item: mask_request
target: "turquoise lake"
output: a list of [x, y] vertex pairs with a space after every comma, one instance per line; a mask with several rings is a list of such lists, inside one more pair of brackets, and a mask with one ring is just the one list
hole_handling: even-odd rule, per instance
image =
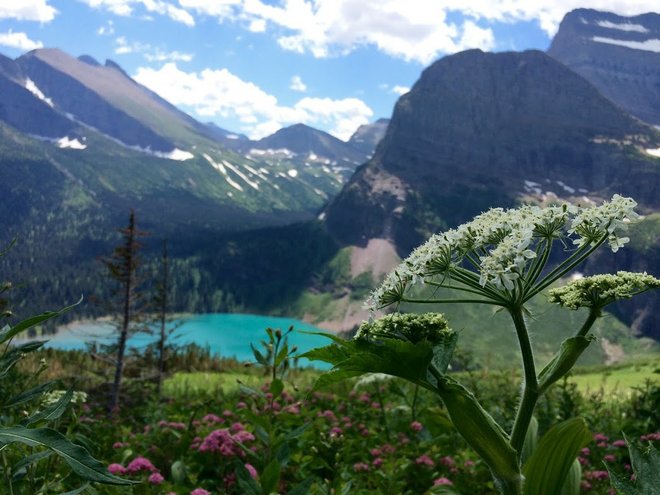
[[[295, 330], [288, 336], [289, 347], [296, 345], [301, 352], [330, 343], [330, 340], [322, 336], [306, 334], [301, 332], [322, 332], [319, 328], [295, 319], [244, 314], [232, 314], [217, 313], [195, 315], [179, 320], [180, 324], [171, 337], [179, 345], [194, 343], [201, 346], [208, 346], [213, 354], [225, 357], [233, 357], [242, 361], [250, 361], [254, 359], [250, 347], [251, 342], [259, 349], [259, 341], [267, 338], [265, 328], [281, 329], [284, 333], [292, 324]], [[51, 338], [45, 347], [70, 350], [75, 349], [85, 349], [88, 343], [95, 342], [107, 344], [116, 341], [115, 328], [109, 323], [78, 323], [63, 329]], [[140, 332], [129, 339], [129, 347], [140, 348], [155, 340], [156, 336]], [[325, 368], [322, 363], [314, 363], [313, 366]], [[305, 360], [301, 360], [300, 365], [311, 364]]]

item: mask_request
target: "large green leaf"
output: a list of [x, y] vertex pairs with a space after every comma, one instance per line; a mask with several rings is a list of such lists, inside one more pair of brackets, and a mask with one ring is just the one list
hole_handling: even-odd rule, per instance
[[25, 403], [30, 401], [38, 397], [42, 397], [44, 393], [48, 392], [52, 390], [56, 384], [56, 381], [48, 381], [33, 388], [16, 395], [8, 400], [7, 403], [3, 404], [4, 407], [9, 407]]
[[565, 480], [573, 463], [581, 450], [585, 446], [591, 441], [591, 435], [584, 420], [580, 418], [573, 418], [558, 424], [551, 428], [540, 441], [538, 446], [524, 467], [524, 473], [526, 480], [524, 488], [524, 495], [556, 495], [561, 493]]
[[23, 355], [34, 351], [42, 347], [47, 341], [36, 341], [20, 345], [20, 346], [13, 347], [8, 351], [3, 354], [0, 358], [0, 378], [5, 377], [16, 363], [21, 359]]
[[259, 478], [261, 484], [261, 488], [264, 494], [269, 494], [273, 492], [277, 492], [278, 487], [280, 478], [281, 466], [277, 459], [273, 459], [264, 469]]
[[566, 339], [561, 345], [560, 350], [540, 372], [538, 377], [539, 393], [542, 394], [554, 383], [560, 379], [570, 371], [578, 359], [584, 351], [595, 338], [593, 335], [587, 336], [578, 336]]
[[25, 319], [13, 326], [6, 326], [0, 330], [0, 344], [9, 340], [21, 332], [69, 311], [82, 302], [82, 296], [77, 302], [58, 311], [49, 311], [36, 316]]
[[339, 381], [367, 373], [383, 373], [400, 377], [425, 386], [429, 386], [426, 377], [427, 370], [433, 358], [433, 350], [430, 344], [425, 341], [415, 344], [395, 339], [384, 338], [376, 341], [359, 340], [345, 341], [339, 341], [335, 340], [335, 344], [310, 351], [301, 356], [311, 359], [319, 359], [334, 364], [333, 369], [321, 376], [317, 381], [314, 388], [318, 389]]
[[577, 458], [576, 458], [572, 464], [567, 475], [563, 485], [562, 490], [560, 495], [579, 495], [581, 488], [582, 470], [581, 465]]
[[619, 495], [658, 495], [660, 492], [660, 454], [653, 444], [649, 443], [647, 452], [642, 452], [625, 438], [628, 446], [632, 467], [636, 479], [633, 482], [626, 478], [620, 478], [607, 467], [610, 477], [611, 483]]
[[486, 463], [500, 483], [508, 485], [520, 485], [521, 476], [518, 465], [518, 459], [515, 450], [510, 446], [508, 436], [486, 410], [480, 405], [475, 396], [459, 383], [445, 375], [438, 385], [438, 392], [444, 404], [455, 427], [472, 448], [477, 452]]
[[108, 473], [106, 467], [100, 462], [92, 457], [86, 449], [72, 443], [65, 437], [57, 431], [47, 428], [38, 428], [32, 429], [16, 426], [0, 429], [0, 441], [6, 444], [15, 442], [19, 442], [31, 446], [38, 446], [50, 449], [66, 461], [76, 474], [88, 480], [107, 484], [122, 485], [134, 484], [135, 482], [114, 476]]
[[521, 454], [521, 462], [524, 464], [531, 456], [534, 451], [538, 445], [538, 422], [536, 417], [532, 416], [526, 435], [524, 442], [523, 447]]

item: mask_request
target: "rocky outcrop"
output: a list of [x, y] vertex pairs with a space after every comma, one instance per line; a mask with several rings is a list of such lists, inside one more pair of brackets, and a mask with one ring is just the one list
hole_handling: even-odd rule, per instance
[[605, 96], [631, 114], [650, 124], [660, 126], [660, 14], [652, 13], [631, 17], [624, 17], [609, 13], [586, 9], [580, 9], [567, 13], [547, 53], [560, 61], [592, 83]]

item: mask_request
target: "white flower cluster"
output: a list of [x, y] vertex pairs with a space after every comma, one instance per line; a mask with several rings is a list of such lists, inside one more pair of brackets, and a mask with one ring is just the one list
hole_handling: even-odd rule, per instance
[[537, 257], [536, 249], [541, 239], [549, 242], [566, 237], [574, 237], [573, 243], [579, 246], [599, 242], [606, 234], [612, 250], [616, 252], [629, 239], [618, 234], [626, 230], [628, 223], [639, 218], [634, 209], [636, 201], [615, 194], [611, 201], [599, 206], [583, 208], [567, 204], [556, 206], [542, 207], [526, 205], [515, 209], [494, 208], [477, 216], [471, 221], [456, 228], [433, 236], [424, 244], [419, 247], [393, 271], [389, 273], [382, 285], [372, 293], [366, 304], [369, 309], [375, 310], [400, 301], [410, 286], [436, 275], [451, 279], [454, 274], [453, 268], [463, 266], [477, 274], [481, 287], [489, 285], [498, 290], [514, 290], [517, 281], [524, 275], [530, 261]]
[[[41, 407], [48, 407], [55, 404], [60, 401], [65, 394], [66, 394], [66, 390], [55, 390], [45, 394], [42, 398], [41, 403]], [[87, 400], [87, 393], [82, 391], [74, 391], [70, 402], [74, 404], [79, 403], [85, 403]]]

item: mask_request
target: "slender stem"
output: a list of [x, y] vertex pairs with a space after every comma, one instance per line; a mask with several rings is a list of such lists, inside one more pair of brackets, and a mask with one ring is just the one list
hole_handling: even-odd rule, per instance
[[576, 335], [577, 336], [585, 336], [589, 331], [598, 317], [601, 316], [601, 309], [592, 307], [586, 320]]
[[522, 306], [516, 306], [508, 308], [513, 320], [516, 330], [520, 346], [523, 361], [524, 373], [524, 386], [522, 399], [516, 416], [511, 434], [510, 444], [517, 451], [519, 456], [522, 451], [524, 441], [535, 406], [539, 396], [538, 385], [535, 368], [534, 356], [523, 315]]
[[484, 291], [480, 290], [471, 289], [471, 288], [454, 285], [450, 285], [437, 282], [429, 281], [425, 281], [425, 284], [436, 287], [441, 288], [452, 289], [460, 291], [467, 292], [480, 295], [484, 295]]
[[[563, 263], [557, 267], [540, 282], [525, 298], [523, 302], [525, 302], [546, 288], [578, 265], [594, 252], [607, 238], [607, 236], [603, 236], [600, 240], [595, 243], [591, 248], [586, 251], [584, 251], [586, 244], [582, 246], [570, 257]], [[566, 263], [570, 263], [567, 266]]]
[[551, 238], [547, 238], [545, 241], [545, 246], [541, 255], [542, 256], [536, 258], [531, 270], [530, 269], [528, 280], [528, 286], [532, 286], [536, 281], [542, 272], [544, 267], [547, 263], [551, 250], [553, 242]]
[[453, 267], [450, 273], [450, 277], [458, 281], [476, 289], [495, 300], [505, 302], [500, 294], [487, 286], [482, 286], [479, 282], [479, 278], [472, 272], [460, 267]]
[[424, 303], [429, 304], [461, 303], [477, 303], [495, 305], [500, 306], [504, 306], [503, 302], [494, 301], [486, 299], [436, 299], [438, 300], [430, 299], [419, 299], [402, 297], [399, 302], [404, 302], [420, 304]]
[[1, 454], [2, 458], [3, 467], [4, 475], [6, 482], [8, 486], [10, 495], [14, 494], [12, 478], [12, 473], [9, 466], [4, 449]]

